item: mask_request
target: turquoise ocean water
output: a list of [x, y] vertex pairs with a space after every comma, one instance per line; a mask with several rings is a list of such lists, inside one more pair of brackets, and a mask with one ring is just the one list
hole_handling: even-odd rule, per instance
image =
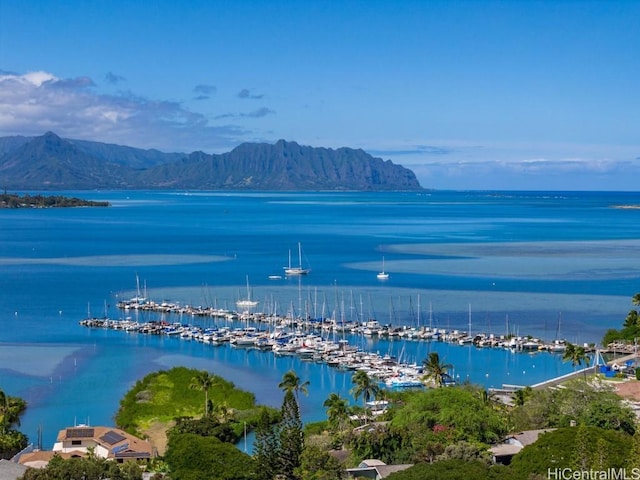
[[[295, 369], [303, 380], [310, 380], [309, 396], [300, 400], [304, 420], [324, 418], [322, 403], [333, 390], [349, 397], [351, 374], [319, 364], [257, 351], [116, 331], [86, 329], [77, 323], [90, 312], [95, 316], [124, 317], [114, 304], [136, 294], [137, 280], [152, 300], [234, 308], [235, 300], [247, 296], [247, 284], [260, 309], [283, 313], [307, 310], [349, 320], [362, 315], [398, 325], [467, 329], [471, 320], [472, 332], [529, 334], [551, 340], [560, 337], [575, 343], [598, 342], [607, 328], [618, 327], [631, 307], [630, 297], [640, 290], [640, 209], [615, 207], [640, 205], [640, 194], [587, 192], [277, 193], [167, 192], [71, 192], [83, 198], [111, 201], [111, 208], [0, 210], [0, 388], [29, 402], [21, 428], [35, 442], [40, 427], [44, 448], [51, 448], [58, 430], [75, 423], [110, 424], [123, 394], [144, 374], [178, 365], [207, 369], [256, 394], [258, 402], [279, 406], [282, 396], [276, 385], [287, 370]], [[351, 336], [350, 341], [364, 349], [392, 354], [418, 364], [433, 350], [454, 366], [454, 377], [496, 388], [506, 384], [532, 384], [572, 370], [555, 355], [546, 352], [531, 354], [432, 342], [373, 340]], [[303, 247], [303, 263], [313, 269], [308, 277], [286, 278], [282, 275], [291, 249], [296, 264], [298, 241]], [[174, 317], [166, 320], [202, 324], [213, 320]], [[390, 280], [377, 281], [383, 258]], [[141, 320], [159, 318], [144, 312]]]

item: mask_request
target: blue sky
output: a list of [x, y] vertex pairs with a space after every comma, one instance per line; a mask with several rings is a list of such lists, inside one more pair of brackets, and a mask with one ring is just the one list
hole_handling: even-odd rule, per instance
[[39, 135], [49, 130], [68, 138], [86, 139], [168, 151], [221, 153], [247, 141], [273, 143], [280, 138], [310, 146], [359, 148], [412, 169], [424, 187], [439, 189], [539, 189], [636, 190], [640, 172], [640, 1], [399, 1], [243, 1], [118, 1], [24, 0], [0, 2], [0, 135]]

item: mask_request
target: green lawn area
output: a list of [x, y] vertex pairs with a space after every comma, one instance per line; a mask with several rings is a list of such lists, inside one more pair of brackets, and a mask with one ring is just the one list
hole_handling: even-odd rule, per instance
[[[152, 373], [139, 380], [120, 402], [120, 407], [115, 417], [116, 423], [119, 427], [133, 434], [138, 434], [155, 422], [168, 423], [178, 417], [200, 417], [204, 415], [205, 403], [205, 391], [191, 388], [194, 378], [200, 371], [180, 366], [169, 370]], [[235, 410], [235, 420], [252, 424], [256, 421], [260, 407], [256, 405], [254, 394], [236, 388], [233, 383], [226, 380], [219, 376], [215, 376], [215, 381], [208, 393], [208, 398], [212, 401], [214, 406], [222, 402]]]

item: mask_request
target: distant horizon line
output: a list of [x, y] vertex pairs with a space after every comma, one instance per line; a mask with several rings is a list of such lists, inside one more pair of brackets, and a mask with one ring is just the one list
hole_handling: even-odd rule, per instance
[[[372, 190], [353, 190], [349, 189], [339, 190], [332, 189], [322, 190], [267, 190], [232, 188], [224, 189], [211, 189], [157, 188], [131, 188], [119, 189], [115, 188], [105, 189], [22, 189], [18, 191], [33, 192], [123, 192], [127, 191], [146, 192], [222, 192], [227, 193], [231, 192], [246, 193], [312, 194], [317, 193], [337, 194], [346, 193], [363, 193], [381, 195], [395, 193], [412, 193], [418, 195], [443, 192], [448, 193], [512, 193], [565, 193], [578, 194], [582, 193], [615, 194], [640, 194], [640, 191], [622, 190], [604, 190], [564, 189], [560, 190], [556, 189], [545, 190], [541, 189], [503, 189], [499, 188], [491, 189], [479, 189], [467, 188], [463, 189], [422, 187], [422, 190], [386, 190], [382, 191]], [[18, 190], [0, 187], [1, 193], [17, 192]]]

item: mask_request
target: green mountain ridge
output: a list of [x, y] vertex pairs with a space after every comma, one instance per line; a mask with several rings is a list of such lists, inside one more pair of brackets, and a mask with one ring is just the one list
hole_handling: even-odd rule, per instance
[[0, 137], [0, 187], [13, 190], [164, 189], [304, 190], [417, 191], [422, 189], [413, 172], [406, 168], [372, 156], [360, 149], [342, 148], [337, 149], [303, 146], [296, 143], [280, 140], [274, 144], [260, 143], [244, 143], [225, 154], [190, 153], [169, 153], [90, 141], [63, 139], [50, 131], [39, 137]]

